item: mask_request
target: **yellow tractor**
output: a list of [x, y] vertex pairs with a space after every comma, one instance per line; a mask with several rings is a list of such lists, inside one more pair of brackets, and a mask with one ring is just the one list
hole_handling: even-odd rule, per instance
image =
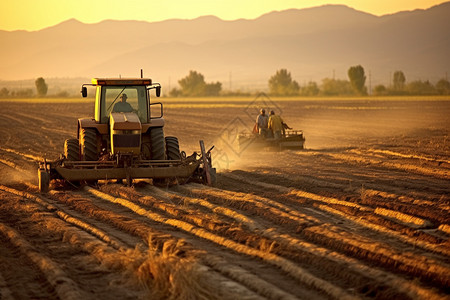
[[194, 153], [187, 157], [185, 152], [180, 152], [178, 138], [171, 136], [164, 136], [163, 104], [160, 102], [150, 103], [150, 90], [155, 89], [157, 98], [161, 92], [161, 85], [141, 76], [141, 78], [94, 78], [90, 84], [83, 84], [81, 92], [83, 97], [87, 97], [87, 86], [92, 86], [96, 88], [95, 106], [95, 114], [93, 118], [84, 118], [78, 119], [77, 139], [67, 139], [64, 144], [64, 153], [58, 160], [40, 162], [38, 172], [40, 192], [48, 192], [50, 180], [63, 180], [73, 183], [115, 179], [126, 180], [127, 184], [131, 185], [133, 179], [144, 178], [151, 178], [155, 184], [167, 184], [170, 179], [178, 179], [178, 183], [190, 180], [199, 181], [209, 185], [213, 184], [215, 180], [215, 170], [212, 166], [211, 157], [211, 148], [206, 152], [203, 141], [200, 141], [200, 154]]

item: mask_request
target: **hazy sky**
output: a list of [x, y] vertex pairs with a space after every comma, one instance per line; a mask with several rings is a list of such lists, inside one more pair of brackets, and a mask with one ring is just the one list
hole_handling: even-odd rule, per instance
[[383, 15], [405, 10], [424, 9], [447, 1], [439, 0], [311, 0], [158, 0], [29, 0], [0, 0], [0, 30], [37, 30], [54, 25], [68, 19], [75, 18], [84, 23], [96, 23], [106, 19], [125, 20], [142, 20], [150, 22], [176, 18], [191, 19], [205, 15], [214, 15], [226, 20], [232, 20], [241, 18], [252, 19], [274, 10], [283, 10], [291, 8], [304, 8], [318, 6], [325, 4], [343, 4], [362, 11], [377, 15]]

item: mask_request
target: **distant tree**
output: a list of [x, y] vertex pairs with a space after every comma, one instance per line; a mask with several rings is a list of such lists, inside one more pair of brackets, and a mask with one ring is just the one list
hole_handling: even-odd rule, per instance
[[59, 92], [54, 96], [61, 98], [65, 98], [69, 97], [69, 92], [65, 90]]
[[348, 75], [351, 85], [356, 92], [361, 95], [365, 95], [367, 94], [367, 90], [365, 86], [365, 82], [366, 78], [364, 70], [364, 68], [360, 65], [356, 66], [354, 66], [350, 67], [348, 71]]
[[318, 86], [316, 82], [311, 81], [306, 85], [301, 87], [300, 91], [300, 95], [305, 96], [316, 96], [319, 94], [319, 90]]
[[[178, 82], [181, 88], [179, 93], [184, 96], [218, 96], [221, 91], [222, 87], [222, 83], [218, 82], [214, 83], [206, 83], [203, 75], [196, 71], [191, 70], [189, 74], [185, 77], [179, 80]], [[173, 90], [173, 95], [178, 94], [177, 90]]]
[[406, 79], [404, 73], [401, 71], [395, 71], [393, 75], [393, 89], [396, 91], [403, 91], [405, 86], [405, 83]]
[[374, 87], [374, 95], [377, 96], [381, 96], [386, 95], [388, 94], [388, 90], [387, 89], [384, 85], [380, 84]]
[[268, 83], [269, 85], [270, 94], [275, 95], [285, 96], [296, 95], [298, 94], [300, 89], [299, 84], [295, 81], [293, 81], [290, 72], [287, 71], [287, 69], [280, 69], [270, 78]]
[[33, 91], [30, 87], [29, 89], [20, 89], [14, 92], [15, 97], [28, 98], [33, 96]]
[[245, 92], [239, 89], [237, 90], [229, 91], [225, 91], [221, 94], [224, 96], [229, 97], [238, 97], [236, 96], [243, 97], [248, 97], [252, 95], [252, 93], [250, 92]]
[[181, 91], [182, 95], [187, 96], [202, 96], [205, 94], [205, 90], [206, 84], [204, 78], [204, 76], [196, 71], [191, 70], [189, 74], [185, 77], [179, 80], [178, 82], [181, 88]]
[[10, 92], [9, 91], [6, 87], [3, 87], [0, 91], [0, 98], [4, 98], [8, 97]]
[[182, 95], [181, 90], [176, 88], [172, 88], [169, 92], [169, 96], [172, 97], [178, 97]]
[[341, 96], [354, 95], [354, 91], [349, 81], [336, 79], [325, 78], [322, 80], [322, 84], [320, 89], [320, 93], [325, 96]]
[[44, 97], [47, 95], [48, 87], [46, 83], [45, 82], [44, 78], [40, 77], [36, 79], [35, 84], [37, 91], [37, 95], [40, 97]]
[[438, 81], [435, 87], [438, 94], [443, 95], [449, 95], [450, 93], [450, 83], [449, 81], [445, 79], [442, 79]]
[[205, 96], [219, 96], [220, 93], [222, 88], [222, 83], [218, 82], [214, 83], [207, 83], [205, 87]]
[[435, 88], [428, 80], [426, 81], [417, 80], [411, 82], [406, 85], [406, 89], [409, 95], [432, 95], [437, 94], [437, 92]]

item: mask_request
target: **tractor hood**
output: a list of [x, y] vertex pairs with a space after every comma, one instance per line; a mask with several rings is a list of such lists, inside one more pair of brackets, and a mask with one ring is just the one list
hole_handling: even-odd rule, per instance
[[110, 120], [110, 125], [112, 130], [141, 130], [141, 123], [138, 116], [133, 112], [129, 112], [123, 113], [124, 112], [116, 113], [118, 112], [114, 113], [111, 113]]

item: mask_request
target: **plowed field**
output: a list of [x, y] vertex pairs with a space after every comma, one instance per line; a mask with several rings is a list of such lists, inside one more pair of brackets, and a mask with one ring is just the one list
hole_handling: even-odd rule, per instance
[[166, 134], [179, 136], [181, 148], [189, 154], [199, 150], [198, 140], [203, 139], [208, 146], [215, 145], [211, 155], [218, 172], [216, 187], [209, 187], [192, 183], [164, 188], [153, 186], [151, 180], [136, 181], [132, 187], [110, 182], [76, 188], [69, 185], [53, 184], [49, 193], [40, 195], [37, 186], [37, 163], [41, 158], [56, 159], [62, 151], [65, 138], [76, 137], [76, 118], [92, 115], [92, 103], [71, 101], [2, 101], [0, 123], [0, 299], [361, 299], [448, 299], [450, 291], [450, 101], [446, 99], [353, 99], [293, 101], [284, 99], [269, 103], [291, 127], [305, 130], [306, 150], [248, 152], [235, 146], [236, 132], [251, 129], [257, 106], [263, 105], [250, 99], [198, 100], [168, 100], [165, 106]]

